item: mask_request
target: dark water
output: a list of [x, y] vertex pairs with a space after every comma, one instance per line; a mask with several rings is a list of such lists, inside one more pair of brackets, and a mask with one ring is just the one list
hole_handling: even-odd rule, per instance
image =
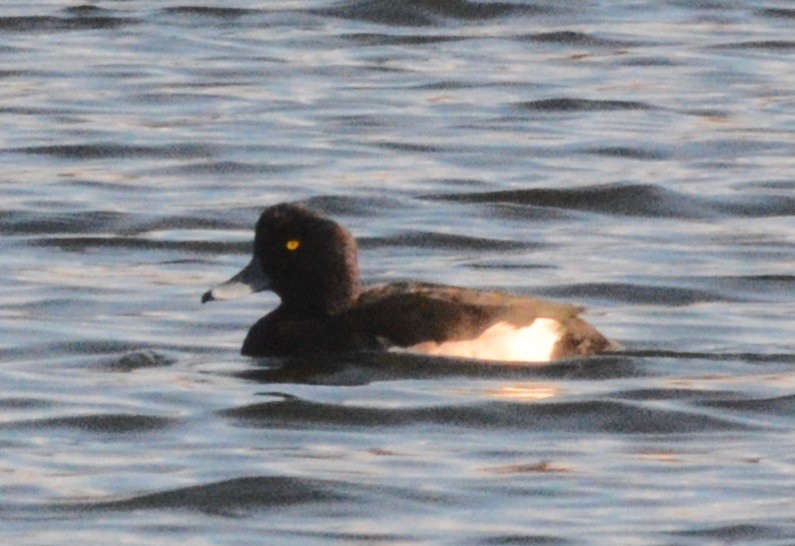
[[[0, 118], [2, 122], [0, 338], [0, 538], [4, 544], [795, 544], [795, 44], [795, 6], [790, 2], [566, 2], [385, 0], [197, 3], [107, 1], [84, 4], [64, 2], [4, 3], [0, 9]], [[626, 354], [544, 366], [504, 366], [393, 355], [317, 359], [288, 364], [248, 360], [236, 355], [247, 327], [277, 302], [272, 294], [201, 307], [200, 294], [247, 263], [252, 226], [262, 207], [284, 200], [302, 200], [347, 224], [361, 240], [363, 275], [368, 282], [410, 279], [513, 290], [587, 305], [591, 322], [627, 346]]]

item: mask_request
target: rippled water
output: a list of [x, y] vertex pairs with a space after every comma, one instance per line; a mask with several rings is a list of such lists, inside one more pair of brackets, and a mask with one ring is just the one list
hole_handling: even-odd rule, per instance
[[[0, 537], [7, 544], [354, 544], [792, 544], [795, 539], [795, 220], [795, 49], [792, 2], [477, 2], [468, 0], [233, 2], [222, 8], [202, 4], [111, 0], [82, 5], [71, 2], [4, 3], [0, 9], [1, 223], [0, 360]], [[273, 294], [201, 307], [200, 294], [247, 263], [253, 224], [261, 208], [286, 199], [303, 201], [348, 225], [361, 241], [363, 274], [367, 282], [415, 279], [535, 294], [589, 306], [589, 320], [628, 348], [624, 354], [545, 366], [511, 366], [389, 355], [278, 362], [249, 360], [236, 354], [249, 325], [277, 303]]]

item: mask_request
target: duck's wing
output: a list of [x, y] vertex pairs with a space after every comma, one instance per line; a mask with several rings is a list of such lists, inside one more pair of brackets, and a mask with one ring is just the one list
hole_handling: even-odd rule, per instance
[[365, 349], [403, 348], [420, 353], [487, 360], [536, 362], [601, 353], [619, 348], [577, 315], [583, 310], [579, 307], [499, 292], [483, 291], [429, 284], [396, 283], [374, 287], [365, 291], [351, 308], [336, 315], [294, 316], [281, 307], [256, 323], [250, 330], [243, 347], [243, 354], [251, 356], [284, 356]]
[[421, 283], [392, 283], [371, 288], [361, 295], [352, 313], [360, 329], [367, 332], [371, 338], [378, 338], [400, 347], [409, 347], [425, 342], [439, 343], [474, 339], [493, 326], [502, 323], [517, 329], [531, 326], [539, 318], [549, 319], [563, 325], [572, 322], [583, 309], [579, 307], [493, 291], [482, 291], [463, 288]]

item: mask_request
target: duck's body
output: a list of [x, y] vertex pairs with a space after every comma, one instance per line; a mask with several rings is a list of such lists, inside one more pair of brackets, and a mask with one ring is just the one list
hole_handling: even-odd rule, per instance
[[241, 350], [247, 356], [287, 356], [344, 351], [398, 349], [428, 354], [489, 360], [539, 362], [596, 354], [612, 350], [618, 347], [578, 316], [582, 308], [504, 293], [421, 283], [393, 283], [362, 290], [359, 281], [356, 242], [349, 232], [334, 222], [297, 205], [283, 204], [265, 209], [257, 225], [253, 260], [240, 274], [204, 295], [203, 300], [222, 299], [269, 288], [282, 298], [281, 306], [255, 323], [249, 332]]

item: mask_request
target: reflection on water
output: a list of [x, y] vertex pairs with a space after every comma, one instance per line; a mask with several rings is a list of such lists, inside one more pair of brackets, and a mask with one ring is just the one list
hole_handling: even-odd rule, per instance
[[573, 469], [561, 466], [557, 466], [546, 461], [533, 464], [523, 464], [507, 465], [495, 467], [489, 467], [482, 469], [483, 472], [495, 474], [515, 474], [538, 473], [561, 473], [572, 472]]
[[[382, 543], [406, 544], [735, 543], [793, 543], [793, 316], [795, 237], [792, 167], [793, 9], [787, 2], [554, 4], [533, 2], [344, 0], [173, 6], [167, 2], [3, 4], [0, 8], [0, 115], [2, 119], [0, 338], [0, 538], [14, 544], [210, 542], [241, 545], [255, 536], [273, 544]], [[246, 265], [258, 211], [279, 201], [302, 201], [349, 226], [361, 243], [362, 275], [368, 283], [413, 279], [534, 294], [588, 306], [588, 321], [627, 346], [624, 353], [540, 367], [395, 354], [334, 355], [281, 361], [244, 359], [237, 354], [247, 327], [278, 303], [271, 293], [211, 309], [198, 303], [203, 291]]]
[[530, 384], [519, 384], [505, 385], [495, 389], [486, 389], [483, 394], [488, 397], [492, 398], [505, 400], [530, 402], [552, 398], [559, 395], [559, 388], [552, 384]]

